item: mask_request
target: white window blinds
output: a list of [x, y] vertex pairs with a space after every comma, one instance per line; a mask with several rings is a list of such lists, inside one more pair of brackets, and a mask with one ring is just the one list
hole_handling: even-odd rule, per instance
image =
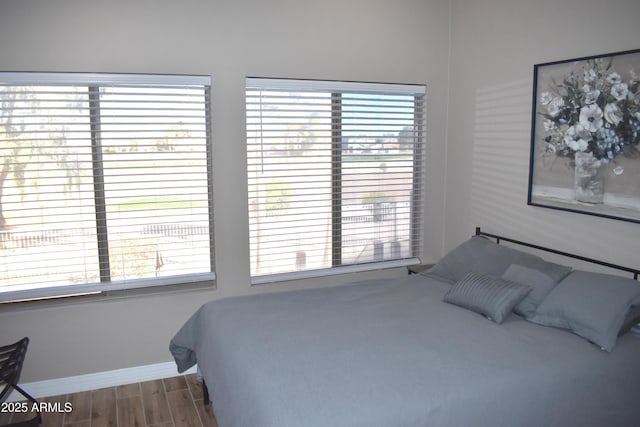
[[137, 287], [210, 280], [214, 279], [212, 240], [211, 171], [209, 103], [210, 81], [208, 77], [182, 76], [31, 73], [0, 73], [0, 302]]
[[246, 82], [246, 121], [248, 166], [251, 275], [254, 283], [315, 274], [320, 272], [366, 269], [416, 262], [421, 246], [424, 133], [424, 86], [248, 78]]

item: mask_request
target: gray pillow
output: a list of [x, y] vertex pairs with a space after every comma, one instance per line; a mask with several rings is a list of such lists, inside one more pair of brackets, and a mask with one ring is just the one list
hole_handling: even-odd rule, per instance
[[550, 266], [546, 271], [554, 272], [555, 277], [559, 277], [564, 270], [564, 275], [558, 279], [550, 277], [546, 272], [540, 270], [545, 267], [539, 264], [538, 269], [528, 267], [518, 264], [511, 264], [501, 277], [504, 279], [527, 285], [531, 287], [531, 292], [521, 301], [514, 307], [514, 312], [525, 317], [533, 315], [536, 309], [547, 295], [560, 280], [570, 272], [570, 268], [544, 262]]
[[454, 283], [460, 280], [468, 273], [473, 271], [492, 276], [499, 277], [505, 272], [510, 265], [515, 263], [544, 272], [557, 283], [571, 271], [571, 268], [547, 262], [537, 256], [514, 249], [503, 245], [499, 245], [492, 240], [481, 236], [474, 236], [468, 240], [452, 250], [446, 255], [432, 268], [422, 273], [426, 275], [433, 275], [450, 283]]
[[622, 336], [631, 330], [632, 328], [640, 323], [640, 305], [633, 305], [629, 310], [618, 334], [618, 336]]
[[512, 310], [515, 305], [525, 297], [530, 290], [528, 286], [494, 277], [475, 272], [470, 272], [459, 281], [453, 285], [445, 295], [444, 301], [473, 311], [484, 315], [497, 323], [502, 323], [503, 321]]
[[514, 262], [523, 266], [532, 269], [542, 272], [554, 281], [555, 285], [562, 280], [572, 271], [571, 267], [566, 266], [546, 261], [538, 256], [533, 258], [527, 258]]
[[571, 273], [555, 287], [541, 303], [534, 314], [528, 320], [538, 324], [566, 329], [589, 340], [608, 352], [612, 351], [618, 335], [632, 305], [640, 303], [640, 283], [632, 279], [605, 274], [588, 272], [577, 270]]

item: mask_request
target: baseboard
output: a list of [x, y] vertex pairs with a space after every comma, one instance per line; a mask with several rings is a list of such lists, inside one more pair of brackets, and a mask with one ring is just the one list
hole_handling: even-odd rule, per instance
[[[25, 391], [36, 398], [55, 396], [103, 388], [170, 377], [179, 375], [174, 362], [168, 362], [149, 365], [115, 370], [89, 374], [55, 379], [19, 384]], [[16, 401], [24, 399], [18, 392], [13, 391], [7, 401]], [[194, 367], [184, 373], [185, 374], [196, 373], [196, 367]]]

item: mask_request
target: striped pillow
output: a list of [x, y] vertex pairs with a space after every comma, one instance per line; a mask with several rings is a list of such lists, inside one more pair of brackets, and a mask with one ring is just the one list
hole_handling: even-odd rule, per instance
[[529, 286], [483, 274], [474, 272], [469, 272], [460, 280], [454, 284], [444, 297], [444, 301], [473, 311], [484, 315], [497, 323], [502, 323], [507, 316], [512, 310], [531, 290]]

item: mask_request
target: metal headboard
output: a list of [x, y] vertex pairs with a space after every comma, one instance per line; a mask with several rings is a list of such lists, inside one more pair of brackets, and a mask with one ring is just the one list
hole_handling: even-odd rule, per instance
[[627, 272], [633, 274], [634, 280], [638, 280], [640, 273], [640, 269], [631, 268], [614, 264], [604, 261], [594, 259], [561, 251], [513, 239], [481, 231], [480, 227], [476, 227], [475, 231], [475, 235], [479, 236], [483, 236], [495, 239], [497, 244], [499, 244], [501, 240], [515, 244], [540, 250], [583, 261]]

